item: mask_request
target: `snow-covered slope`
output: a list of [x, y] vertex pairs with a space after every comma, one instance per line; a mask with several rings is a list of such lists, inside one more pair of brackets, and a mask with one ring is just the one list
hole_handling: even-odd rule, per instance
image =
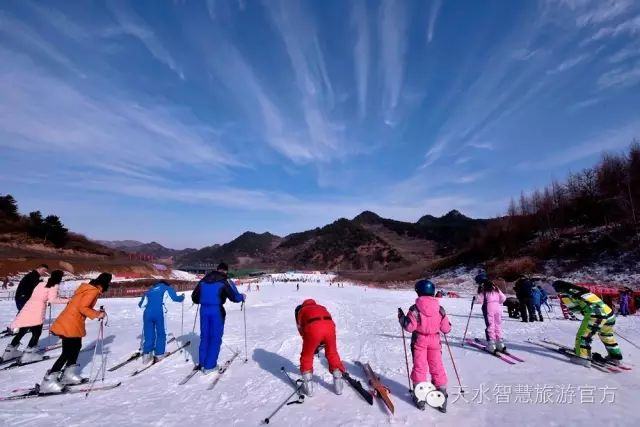
[[[213, 377], [196, 376], [184, 387], [177, 384], [192, 367], [192, 362], [186, 362], [184, 353], [175, 355], [133, 379], [129, 375], [139, 365], [135, 363], [113, 373], [107, 373], [106, 382], [122, 380], [124, 384], [116, 391], [97, 392], [87, 399], [82, 395], [68, 395], [13, 402], [0, 402], [0, 425], [41, 426], [144, 426], [257, 425], [293, 390], [279, 368], [296, 372], [302, 342], [295, 327], [293, 309], [307, 297], [328, 307], [337, 323], [339, 351], [349, 371], [362, 380], [363, 374], [353, 361], [369, 361], [392, 392], [397, 414], [390, 416], [379, 402], [370, 407], [349, 387], [342, 396], [334, 396], [329, 386], [331, 379], [324, 361], [316, 360], [315, 366], [319, 384], [316, 395], [301, 405], [286, 406], [271, 422], [277, 426], [310, 426], [457, 425], [492, 426], [589, 425], [610, 426], [633, 425], [638, 419], [638, 370], [619, 374], [609, 374], [569, 364], [563, 356], [525, 343], [527, 337], [550, 337], [568, 344], [572, 342], [579, 323], [558, 319], [559, 310], [556, 306], [556, 316], [542, 323], [526, 324], [504, 317], [504, 326], [508, 344], [514, 353], [527, 360], [524, 364], [511, 366], [485, 353], [459, 345], [469, 310], [470, 299], [442, 299], [453, 325], [449, 341], [466, 394], [461, 398], [449, 354], [443, 346], [443, 358], [449, 377], [450, 404], [448, 414], [441, 414], [429, 408], [424, 413], [414, 408], [408, 394], [401, 333], [396, 316], [397, 307], [409, 308], [416, 296], [410, 291], [372, 289], [353, 286], [329, 286], [327, 277], [318, 276], [321, 282], [302, 283], [298, 292], [294, 282], [262, 281], [259, 292], [249, 292], [247, 306], [248, 362], [244, 364], [244, 340], [243, 315], [239, 305], [227, 304], [226, 332], [221, 361], [229, 357], [233, 348], [243, 352], [212, 392], [206, 389]], [[110, 367], [138, 348], [143, 315], [135, 299], [109, 299], [100, 301], [109, 313], [109, 325], [105, 329], [105, 346]], [[181, 304], [167, 302], [167, 329], [182, 341], [192, 340], [188, 358], [197, 357], [198, 336], [191, 333], [197, 309], [184, 302], [184, 331], [181, 330]], [[0, 373], [0, 395], [9, 394], [13, 389], [30, 386], [41, 379], [51, 361]], [[640, 340], [640, 324], [638, 316], [618, 319], [618, 331], [636, 343]], [[472, 316], [468, 337], [482, 337], [484, 328], [480, 310], [476, 307]], [[0, 327], [9, 322], [14, 314], [13, 302], [0, 301]], [[640, 351], [622, 340], [626, 363], [632, 365], [640, 358]], [[90, 345], [97, 335], [97, 322], [88, 321], [88, 333], [83, 345]], [[80, 360], [85, 376], [91, 373], [91, 353], [81, 353]], [[573, 404], [557, 403], [562, 388], [570, 394], [575, 392]], [[604, 395], [609, 398], [612, 392], [615, 396], [615, 403], [600, 403]], [[590, 390], [593, 390], [594, 403], [582, 403]], [[44, 332], [41, 346], [53, 342]], [[550, 395], [552, 403], [540, 403], [544, 394]], [[594, 349], [605, 351], [598, 342]], [[0, 346], [6, 345], [8, 339], [1, 339]], [[54, 306], [54, 315], [61, 310]]]

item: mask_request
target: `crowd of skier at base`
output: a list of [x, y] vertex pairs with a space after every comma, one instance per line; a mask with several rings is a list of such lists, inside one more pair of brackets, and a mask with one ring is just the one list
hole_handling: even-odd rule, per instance
[[[50, 332], [62, 339], [62, 353], [42, 380], [40, 387], [41, 393], [61, 393], [66, 385], [76, 384], [82, 381], [77, 362], [83, 339], [86, 334], [85, 319], [104, 319], [106, 311], [93, 309], [99, 296], [108, 290], [112, 277], [110, 273], [102, 273], [96, 278], [80, 285], [70, 299], [58, 298], [58, 288], [64, 273], [60, 270], [53, 271], [46, 282], [40, 280], [49, 268], [45, 264], [23, 277], [17, 290], [15, 300], [18, 313], [10, 327], [16, 334], [5, 350], [3, 360], [19, 358], [22, 364], [42, 360], [37, 345], [45, 319], [47, 304], [68, 304], [50, 327]], [[451, 330], [451, 324], [436, 295], [435, 285], [429, 279], [422, 279], [415, 284], [417, 298], [406, 314], [400, 309], [397, 317], [401, 327], [411, 334], [411, 347], [413, 366], [410, 378], [415, 387], [429, 381], [445, 396], [444, 404], [438, 409], [446, 412], [447, 376], [442, 360], [440, 334], [448, 334]], [[193, 303], [199, 304], [201, 338], [199, 352], [199, 364], [195, 367], [208, 373], [216, 370], [224, 330], [225, 316], [224, 304], [228, 299], [236, 303], [244, 302], [247, 295], [239, 293], [233, 281], [228, 278], [228, 266], [222, 262], [216, 270], [209, 273], [199, 282], [192, 294]], [[334, 380], [335, 393], [341, 394], [343, 389], [343, 375], [346, 371], [338, 353], [335, 322], [328, 310], [310, 298], [295, 308], [295, 320], [303, 342], [300, 358], [300, 369], [305, 393], [311, 397], [314, 391], [313, 374], [313, 357], [323, 348]], [[597, 333], [607, 351], [607, 358], [612, 363], [619, 363], [623, 358], [613, 333], [615, 314], [602, 300], [588, 290], [564, 281], [555, 281], [552, 285], [564, 306], [569, 310], [584, 315], [576, 337], [575, 352], [580, 364], [590, 366], [592, 337]], [[143, 317], [144, 327], [143, 363], [149, 363], [165, 354], [164, 297], [166, 293], [173, 301], [182, 302], [185, 295], [178, 295], [170, 285], [162, 280], [149, 289], [138, 303], [140, 307], [147, 301]], [[474, 279], [480, 287], [471, 304], [478, 302], [481, 306], [486, 328], [487, 349], [492, 352], [506, 351], [502, 326], [502, 306], [507, 298], [482, 270]], [[533, 299], [534, 287], [522, 277], [515, 289], [522, 294], [524, 288]], [[30, 331], [32, 335], [25, 351], [19, 351], [20, 340]], [[423, 410], [426, 402], [414, 396], [414, 402]], [[529, 303], [525, 300], [522, 314], [524, 319]]]

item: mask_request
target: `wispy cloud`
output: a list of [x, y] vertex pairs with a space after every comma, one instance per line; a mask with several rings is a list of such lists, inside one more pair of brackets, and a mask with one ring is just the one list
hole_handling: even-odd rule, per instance
[[368, 18], [365, 1], [363, 0], [354, 0], [352, 10], [352, 22], [356, 33], [354, 49], [354, 66], [358, 97], [358, 105], [361, 119], [366, 115], [367, 107], [367, 98], [370, 49], [370, 40]]
[[602, 75], [600, 77], [597, 82], [599, 89], [622, 88], [630, 87], [640, 83], [640, 61], [637, 61], [636, 63], [628, 67], [621, 67], [608, 71]]
[[[153, 57], [168, 67], [184, 81], [185, 75], [171, 54], [153, 31], [135, 11], [125, 2], [108, 1], [107, 4], [114, 17], [119, 25], [118, 30], [127, 35], [137, 38], [145, 47]], [[118, 33], [113, 31], [112, 35]]]
[[27, 52], [34, 52], [74, 73], [78, 76], [85, 76], [69, 57], [61, 52], [56, 46], [42, 37], [33, 29], [6, 13], [0, 10], [0, 33], [4, 33], [8, 38], [13, 39]]
[[427, 43], [431, 43], [434, 37], [436, 26], [437, 19], [442, 5], [442, 0], [432, 0], [430, 8], [427, 29]]
[[569, 70], [588, 59], [590, 56], [586, 54], [581, 54], [576, 56], [575, 56], [566, 60], [562, 62], [556, 67], [553, 69], [547, 72], [552, 75]]
[[81, 90], [62, 80], [41, 72], [31, 60], [0, 48], [0, 92], [4, 94], [0, 99], [0, 133], [6, 137], [0, 139], [0, 144], [14, 149], [56, 153], [74, 161], [77, 167], [99, 164], [104, 168], [135, 176], [153, 175], [159, 169], [170, 170], [179, 165], [202, 167], [213, 165], [224, 167], [239, 164], [232, 154], [221, 148], [215, 137], [215, 132], [203, 124], [195, 125], [187, 124], [182, 118], [196, 122], [188, 111], [179, 111], [157, 103], [150, 105], [139, 99], [135, 102], [108, 86], [93, 89], [92, 93]]
[[380, 10], [380, 28], [381, 62], [384, 84], [384, 94], [385, 106], [390, 114], [398, 106], [398, 102], [403, 85], [404, 77], [405, 54], [407, 45], [406, 34], [407, 20], [405, 7], [405, 3], [391, 0], [383, 0]]

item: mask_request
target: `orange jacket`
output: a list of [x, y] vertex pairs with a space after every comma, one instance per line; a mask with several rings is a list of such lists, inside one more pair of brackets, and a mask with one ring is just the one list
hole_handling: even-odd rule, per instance
[[84, 283], [78, 287], [69, 303], [57, 318], [50, 329], [53, 334], [62, 337], [71, 338], [82, 337], [86, 336], [85, 323], [86, 318], [94, 319], [98, 317], [101, 312], [93, 309], [101, 292], [96, 286]]

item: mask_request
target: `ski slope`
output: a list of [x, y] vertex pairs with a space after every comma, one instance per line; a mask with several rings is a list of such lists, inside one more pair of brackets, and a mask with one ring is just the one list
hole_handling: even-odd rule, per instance
[[[397, 412], [391, 417], [379, 400], [370, 406], [348, 386], [341, 397], [333, 394], [325, 360], [316, 359], [317, 393], [303, 404], [286, 406], [270, 423], [276, 426], [355, 426], [476, 425], [560, 426], [575, 425], [622, 426], [638, 423], [639, 370], [617, 374], [605, 373], [568, 363], [564, 356], [526, 343], [526, 339], [548, 337], [571, 345], [579, 322], [556, 319], [561, 314], [556, 306], [556, 317], [542, 323], [526, 324], [503, 317], [508, 348], [527, 362], [512, 366], [475, 348], [459, 345], [469, 310], [470, 299], [441, 299], [454, 327], [448, 339], [467, 397], [461, 397], [449, 354], [443, 346], [443, 358], [449, 378], [449, 407], [446, 415], [429, 408], [423, 412], [416, 410], [407, 392], [407, 382], [401, 332], [396, 317], [397, 307], [407, 309], [415, 299], [415, 292], [348, 286], [341, 288], [328, 285], [329, 276], [314, 275], [296, 291], [296, 283], [262, 281], [259, 292], [248, 293], [247, 310], [248, 360], [245, 364], [243, 316], [239, 305], [227, 303], [226, 334], [219, 363], [230, 357], [232, 348], [243, 351], [213, 390], [206, 390], [215, 376], [205, 377], [199, 374], [183, 387], [177, 384], [191, 370], [193, 357], [197, 358], [198, 336], [191, 333], [197, 309], [184, 302], [184, 334], [181, 334], [181, 304], [167, 302], [167, 331], [177, 336], [179, 341], [192, 340], [188, 353], [179, 353], [133, 378], [129, 376], [140, 364], [135, 362], [107, 375], [105, 382], [124, 381], [119, 389], [95, 393], [85, 400], [84, 395], [68, 395], [0, 403], [0, 425], [13, 426], [198, 426], [203, 425], [258, 426], [293, 390], [279, 369], [283, 366], [296, 375], [301, 341], [295, 326], [293, 309], [308, 297], [328, 307], [337, 325], [339, 350], [348, 370], [361, 381], [365, 374], [352, 362], [368, 360], [391, 391]], [[105, 346], [108, 368], [127, 358], [138, 347], [142, 325], [142, 311], [137, 306], [138, 299], [107, 299], [97, 302], [108, 311], [109, 321], [105, 331]], [[28, 387], [39, 381], [53, 362], [48, 361], [0, 373], [0, 395], [8, 395], [13, 389]], [[617, 329], [627, 338], [640, 343], [640, 322], [638, 317], [619, 317]], [[484, 337], [484, 325], [479, 306], [474, 308], [468, 337]], [[0, 327], [8, 324], [16, 311], [12, 302], [0, 301]], [[640, 358], [640, 350], [621, 340], [626, 364], [635, 366]], [[98, 322], [88, 321], [88, 334], [83, 344], [88, 347], [97, 336]], [[84, 376], [91, 375], [91, 352], [79, 355]], [[41, 346], [54, 342], [44, 331]], [[603, 346], [597, 341], [593, 349], [604, 352]], [[614, 396], [614, 403], [599, 402]], [[540, 403], [545, 394], [552, 402]], [[572, 396], [575, 403], [561, 403]], [[3, 349], [8, 341], [5, 337], [0, 343]], [[54, 306], [54, 316], [62, 307]], [[591, 390], [594, 402], [588, 403]]]

